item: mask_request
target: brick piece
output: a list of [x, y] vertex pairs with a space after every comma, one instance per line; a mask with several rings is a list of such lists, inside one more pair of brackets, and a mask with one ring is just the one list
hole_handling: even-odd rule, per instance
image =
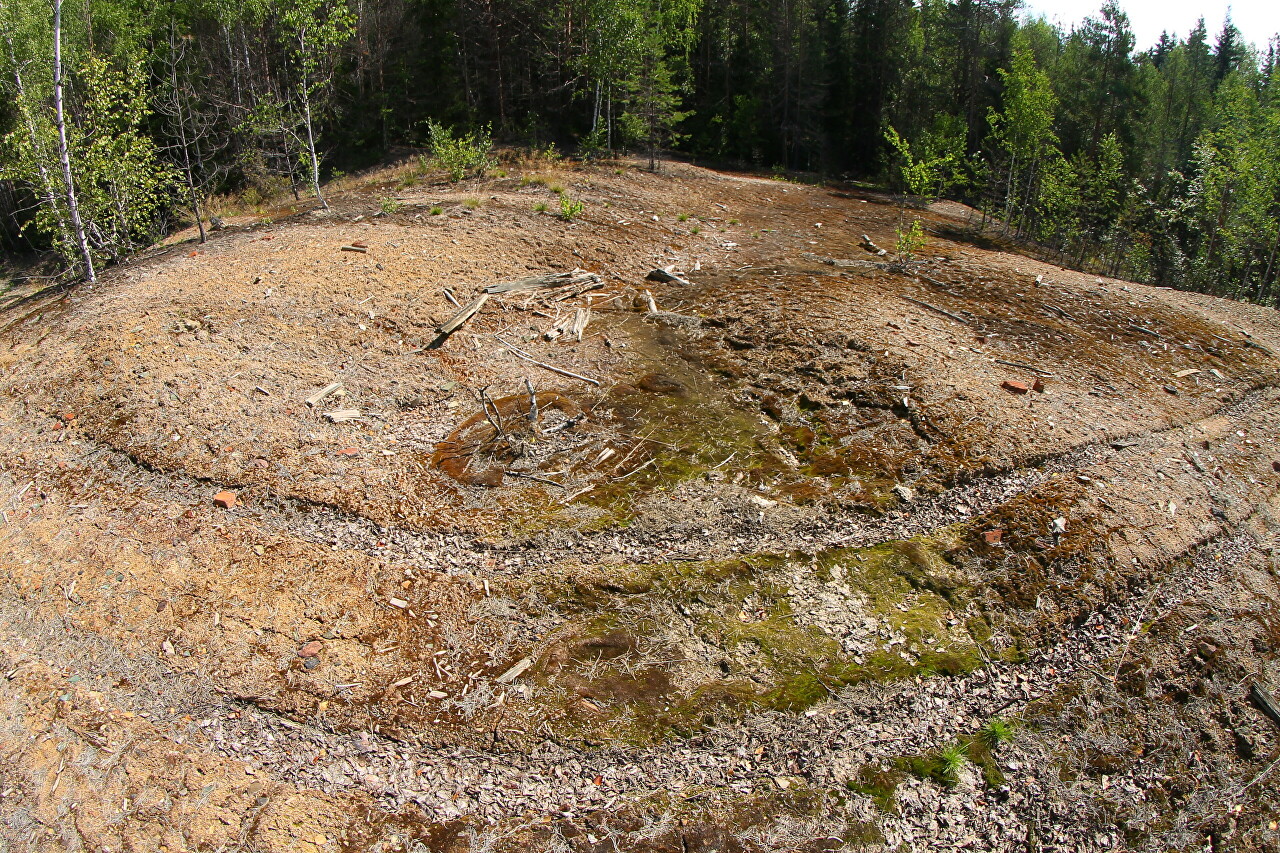
[[214, 496], [213, 501], [215, 506], [226, 509], [229, 509], [237, 505], [238, 501], [236, 495], [229, 491], [221, 491]]
[[1020, 395], [1028, 393], [1031, 389], [1031, 387], [1021, 382], [1013, 380], [1007, 380], [1001, 383], [1002, 388], [1014, 394]]

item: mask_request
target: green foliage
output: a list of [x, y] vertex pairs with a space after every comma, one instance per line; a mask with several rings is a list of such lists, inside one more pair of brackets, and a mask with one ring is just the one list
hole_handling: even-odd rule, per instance
[[431, 207], [429, 211], [429, 215], [436, 216], [443, 214], [443, 208], [438, 205]]
[[481, 204], [480, 200], [477, 198], [466, 198], [463, 203], [465, 208], [472, 210], [478, 209]]
[[950, 151], [934, 151], [927, 144], [924, 152], [919, 156], [913, 153], [911, 146], [892, 126], [887, 126], [884, 137], [895, 153], [898, 166], [898, 172], [903, 185], [910, 194], [929, 202], [944, 194], [951, 182], [948, 178], [956, 161], [956, 155]]
[[[95, 260], [116, 260], [152, 243], [159, 235], [160, 215], [175, 200], [177, 171], [160, 160], [158, 149], [146, 131], [150, 111], [145, 92], [145, 72], [139, 63], [113, 64], [94, 52], [86, 51], [66, 61], [76, 63], [79, 96], [67, 123], [72, 176], [77, 202]], [[16, 180], [36, 188], [43, 202], [29, 226], [43, 234], [70, 266], [78, 264], [79, 252], [67, 224], [69, 217], [62, 175], [56, 160], [56, 132], [47, 94], [52, 85], [51, 78], [32, 73], [24, 81], [25, 98], [12, 91], [19, 125], [3, 138], [4, 160], [0, 161], [0, 179]]]
[[559, 217], [566, 221], [571, 221], [581, 214], [584, 210], [584, 206], [582, 202], [572, 199], [566, 194], [560, 195], [560, 206]]
[[545, 213], [548, 211], [548, 207], [547, 203], [543, 202], [537, 202], [533, 208], [534, 212], [539, 213]]
[[1000, 745], [1010, 742], [1013, 738], [1014, 734], [1013, 726], [1008, 722], [1000, 718], [991, 718], [979, 732], [978, 737], [988, 750], [993, 750]]
[[896, 229], [895, 251], [900, 261], [906, 261], [914, 259], [917, 253], [927, 245], [927, 239], [924, 233], [921, 221], [914, 218], [911, 226], [904, 230], [901, 226]]
[[399, 211], [403, 205], [399, 200], [393, 197], [385, 197], [380, 200], [379, 205], [381, 212], [385, 214], [393, 214]]
[[487, 125], [476, 130], [456, 137], [450, 129], [430, 119], [427, 123], [428, 145], [433, 159], [448, 175], [450, 181], [456, 183], [469, 176], [481, 177], [497, 164], [492, 155], [492, 145], [491, 130]]

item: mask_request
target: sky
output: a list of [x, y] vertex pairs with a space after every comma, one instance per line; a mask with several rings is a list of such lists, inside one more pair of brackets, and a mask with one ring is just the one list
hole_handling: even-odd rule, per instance
[[[1247, 41], [1264, 51], [1272, 35], [1280, 34], [1280, 0], [1162, 0], [1119, 0], [1119, 6], [1128, 15], [1136, 40], [1135, 50], [1142, 51], [1154, 45], [1163, 31], [1185, 38], [1202, 15], [1205, 20], [1211, 46], [1219, 35], [1229, 8], [1233, 22]], [[1086, 17], [1098, 17], [1103, 0], [1025, 0], [1026, 12], [1042, 16], [1068, 30]]]

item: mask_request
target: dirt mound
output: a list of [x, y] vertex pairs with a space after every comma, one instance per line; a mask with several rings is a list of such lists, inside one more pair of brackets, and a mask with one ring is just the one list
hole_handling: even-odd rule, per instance
[[[1280, 687], [1280, 594], [1275, 553], [1280, 479], [1280, 327], [1274, 310], [1088, 276], [969, 244], [964, 209], [898, 210], [871, 196], [674, 166], [665, 171], [560, 165], [472, 185], [398, 187], [395, 214], [378, 213], [383, 186], [335, 197], [333, 210], [235, 226], [204, 246], [177, 244], [64, 296], [34, 296], [5, 308], [0, 366], [0, 502], [5, 575], [0, 582], [4, 839], [15, 849], [102, 849], [816, 851], [929, 845], [995, 849], [1164, 849], [1205, 844], [1267, 850], [1280, 842], [1280, 733], [1249, 692]], [[905, 261], [868, 254], [861, 237], [890, 246], [902, 217], [918, 216], [933, 235], [922, 256]], [[492, 285], [578, 269], [599, 275], [601, 287], [504, 290]], [[561, 190], [585, 205], [572, 221], [541, 213]], [[481, 309], [447, 337], [438, 329], [488, 288]], [[655, 267], [676, 271], [676, 282], [645, 279]]]

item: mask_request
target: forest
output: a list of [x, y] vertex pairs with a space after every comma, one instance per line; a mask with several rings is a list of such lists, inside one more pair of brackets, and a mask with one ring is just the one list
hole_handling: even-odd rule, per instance
[[1018, 0], [254, 0], [237, 4], [204, 0], [0, 0], [0, 246], [7, 254], [57, 256], [69, 277], [88, 277], [179, 228], [206, 223], [214, 196], [254, 201], [286, 193], [322, 198], [325, 180], [416, 151], [484, 151], [492, 142], [595, 158], [628, 151], [773, 172], [778, 178], [859, 181], [925, 199], [948, 197], [979, 207], [992, 234], [1027, 244], [1061, 264], [1146, 282], [1275, 305], [1280, 264], [1280, 42], [1259, 53], [1228, 20], [1138, 51], [1128, 18], [1113, 0], [1071, 32], [1023, 14]]

